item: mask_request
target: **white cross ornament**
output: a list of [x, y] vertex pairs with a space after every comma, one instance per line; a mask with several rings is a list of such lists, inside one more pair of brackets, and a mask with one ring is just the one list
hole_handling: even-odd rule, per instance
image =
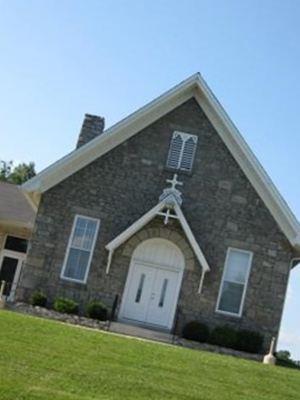
[[174, 174], [172, 181], [171, 179], [167, 179], [166, 182], [171, 184], [171, 189], [176, 189], [176, 185], [178, 185], [182, 186], [183, 184], [183, 183], [177, 180], [177, 174]]

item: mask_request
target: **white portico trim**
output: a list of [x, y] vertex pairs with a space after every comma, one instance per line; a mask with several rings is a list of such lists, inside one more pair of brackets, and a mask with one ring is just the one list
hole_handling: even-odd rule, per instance
[[160, 202], [131, 225], [124, 231], [105, 246], [109, 253], [106, 270], [107, 275], [109, 272], [114, 251], [120, 246], [157, 216], [161, 216], [164, 217], [164, 223], [168, 224], [170, 217], [178, 220], [189, 243], [202, 269], [198, 292], [200, 294], [203, 286], [204, 277], [206, 272], [210, 271], [209, 265], [182, 211], [180, 206], [182, 201], [180, 192], [174, 187], [177, 185], [181, 185], [182, 183], [177, 181], [177, 174], [175, 174], [172, 180], [166, 180], [173, 186], [164, 190], [163, 194], [160, 197]]

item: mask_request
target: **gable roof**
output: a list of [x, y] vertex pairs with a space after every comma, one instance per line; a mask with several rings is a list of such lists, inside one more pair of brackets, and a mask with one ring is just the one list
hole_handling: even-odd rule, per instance
[[149, 125], [191, 98], [196, 100], [243, 171], [261, 198], [292, 246], [300, 249], [300, 224], [243, 138], [199, 73], [197, 73], [174, 87], [121, 121], [108, 129], [102, 134], [78, 149], [73, 151], [44, 170], [22, 186], [37, 206], [41, 194], [101, 156], [105, 154]]
[[27, 228], [32, 229], [34, 224], [35, 213], [19, 186], [10, 183], [0, 182], [0, 224], [10, 225], [18, 227]]

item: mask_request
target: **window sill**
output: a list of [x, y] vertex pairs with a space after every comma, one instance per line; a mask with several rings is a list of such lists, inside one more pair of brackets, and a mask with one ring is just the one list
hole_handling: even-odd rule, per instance
[[187, 171], [179, 169], [171, 168], [167, 166], [166, 167], [165, 165], [164, 170], [170, 172], [174, 174], [177, 173], [178, 175], [180, 174], [188, 176], [191, 176], [192, 175], [192, 171]]
[[60, 279], [63, 281], [76, 284], [82, 285], [86, 285], [87, 282], [82, 280], [78, 280], [62, 276], [60, 276]]
[[215, 310], [215, 313], [220, 315], [223, 316], [229, 317], [237, 319], [240, 319], [242, 316], [242, 314], [237, 314], [224, 311], [219, 310]]

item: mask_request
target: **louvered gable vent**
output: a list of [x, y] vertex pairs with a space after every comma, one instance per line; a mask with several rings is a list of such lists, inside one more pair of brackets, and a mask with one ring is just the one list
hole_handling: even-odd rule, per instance
[[167, 167], [169, 168], [186, 171], [191, 171], [197, 143], [197, 136], [181, 132], [175, 131], [173, 134], [172, 139], [170, 145], [167, 163]]

